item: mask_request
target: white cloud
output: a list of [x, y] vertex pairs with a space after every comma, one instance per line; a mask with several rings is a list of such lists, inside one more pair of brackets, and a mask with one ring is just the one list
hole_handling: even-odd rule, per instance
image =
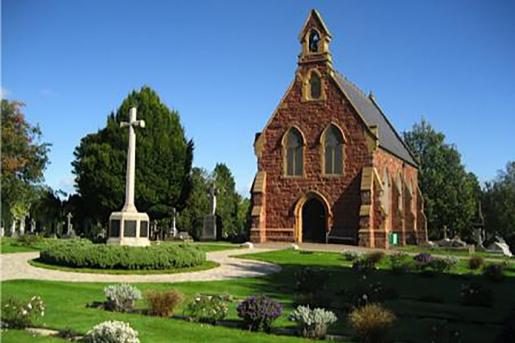
[[7, 88], [1, 87], [0, 90], [0, 98], [3, 99], [4, 99], [10, 96], [11, 94], [11, 93]]
[[75, 193], [74, 183], [75, 185], [74, 178], [72, 177], [66, 177], [60, 179], [58, 184], [58, 188], [69, 194], [71, 194]]

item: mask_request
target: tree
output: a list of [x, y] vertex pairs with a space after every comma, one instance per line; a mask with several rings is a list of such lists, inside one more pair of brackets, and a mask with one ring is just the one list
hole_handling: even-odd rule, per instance
[[24, 220], [38, 195], [38, 187], [43, 180], [43, 173], [48, 163], [48, 155], [50, 144], [41, 142], [41, 130], [37, 125], [33, 126], [27, 122], [22, 111], [23, 103], [4, 99], [1, 101], [2, 129], [1, 141], [2, 147], [1, 162], [2, 176], [1, 174], [2, 192], [1, 200], [2, 208], [2, 219], [4, 224], [13, 223]]
[[412, 130], [404, 133], [404, 140], [414, 154], [419, 163], [419, 183], [425, 202], [425, 213], [427, 217], [429, 235], [431, 239], [438, 239], [442, 237], [443, 227], [448, 227], [455, 234], [460, 234], [462, 238], [471, 236], [471, 224], [476, 210], [480, 187], [475, 174], [467, 173], [461, 162], [461, 156], [456, 147], [445, 142], [445, 135], [434, 130], [423, 118], [420, 123], [414, 125]]
[[106, 127], [93, 134], [84, 137], [74, 153], [75, 159], [72, 163], [77, 189], [86, 210], [84, 215], [105, 224], [111, 211], [122, 209], [124, 201], [127, 145], [128, 141], [128, 130], [119, 127], [121, 122], [127, 121], [130, 107], [136, 106], [138, 119], [146, 120], [146, 129], [137, 129], [135, 203], [138, 210], [149, 213], [152, 219], [170, 218], [172, 208], [183, 209], [191, 191], [191, 181], [190, 176], [194, 146], [193, 142], [186, 139], [183, 127], [181, 126], [178, 112], [171, 110], [161, 102], [156, 92], [150, 88], [145, 86], [138, 91], [133, 91], [122, 103], [116, 112], [108, 115]]
[[179, 230], [189, 232], [191, 236], [197, 239], [200, 238], [204, 217], [208, 214], [210, 206], [210, 202], [208, 194], [209, 186], [209, 175], [207, 171], [201, 168], [196, 167], [192, 169], [191, 178], [191, 193], [183, 210], [178, 214], [177, 221], [177, 226]]
[[493, 180], [486, 183], [482, 199], [482, 208], [484, 209], [485, 229], [492, 234], [496, 233], [513, 242], [510, 247], [514, 248], [515, 238], [515, 160], [507, 163], [505, 171], [499, 171], [497, 177]]

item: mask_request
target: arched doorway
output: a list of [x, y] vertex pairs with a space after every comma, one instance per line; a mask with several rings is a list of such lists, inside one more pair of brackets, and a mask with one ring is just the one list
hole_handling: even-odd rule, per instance
[[312, 197], [306, 201], [302, 207], [302, 242], [309, 242], [326, 243], [326, 227], [327, 223], [326, 212], [324, 205], [317, 197]]

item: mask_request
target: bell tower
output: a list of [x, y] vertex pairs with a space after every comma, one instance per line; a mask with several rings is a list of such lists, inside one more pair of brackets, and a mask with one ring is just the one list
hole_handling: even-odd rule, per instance
[[302, 46], [302, 49], [298, 59], [299, 66], [308, 65], [316, 65], [325, 64], [331, 68], [332, 68], [332, 57], [329, 48], [329, 44], [332, 37], [330, 33], [317, 10], [312, 9], [299, 35], [299, 39]]

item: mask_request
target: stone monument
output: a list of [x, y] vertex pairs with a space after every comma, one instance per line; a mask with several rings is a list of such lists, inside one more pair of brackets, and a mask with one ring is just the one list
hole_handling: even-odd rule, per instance
[[150, 245], [149, 234], [149, 216], [145, 213], [138, 212], [134, 204], [135, 174], [135, 168], [136, 140], [135, 127], [145, 128], [145, 121], [136, 119], [136, 107], [131, 107], [128, 122], [121, 122], [120, 127], [129, 127], [129, 137], [127, 158], [126, 183], [125, 204], [120, 212], [113, 212], [110, 216], [109, 221], [108, 244], [114, 244], [134, 246], [146, 246]]
[[204, 219], [203, 228], [202, 233], [200, 239], [203, 240], [216, 240], [217, 238], [216, 212], [216, 201], [217, 191], [214, 183], [210, 189], [209, 194], [211, 201], [211, 205], [210, 212]]
[[30, 233], [33, 234], [35, 233], [36, 229], [36, 221], [33, 217], [31, 220], [30, 227]]
[[176, 226], [176, 220], [177, 212], [175, 207], [173, 208], [172, 209], [172, 226], [170, 234], [171, 234], [172, 238], [174, 238], [177, 236], [178, 232]]
[[73, 228], [73, 224], [71, 222], [73, 215], [69, 212], [67, 215], [67, 225], [66, 232], [65, 236], [71, 238], [77, 237]]

